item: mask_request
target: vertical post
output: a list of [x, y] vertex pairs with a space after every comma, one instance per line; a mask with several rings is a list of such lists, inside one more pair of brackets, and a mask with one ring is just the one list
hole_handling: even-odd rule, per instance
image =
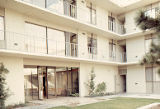
[[90, 23], [92, 24], [93, 23], [92, 20], [92, 3], [90, 3], [90, 21], [91, 19]]
[[57, 91], [56, 80], [57, 76], [56, 78], [56, 67], [54, 68], [55, 80], [55, 97], [57, 97]]
[[48, 53], [48, 35], [47, 26], [46, 28], [46, 43], [47, 55]]
[[32, 101], [33, 99], [33, 90], [32, 79], [32, 70], [31, 72], [31, 87], [32, 97]]
[[152, 63], [152, 93], [154, 93], [154, 77], [153, 79], [154, 74], [153, 73], [154, 73], [153, 69], [153, 65]]
[[[69, 70], [68, 72], [68, 67], [66, 68], [67, 72], [67, 92], [68, 90], [68, 74]], [[68, 97], [68, 92], [67, 95]]]
[[48, 67], [46, 67], [46, 81], [45, 79], [46, 83], [45, 86], [46, 84], [45, 88], [46, 86], [46, 92], [47, 98], [48, 100]]
[[73, 94], [73, 71], [71, 67], [71, 88]]
[[37, 74], [38, 86], [38, 100], [39, 98], [39, 78], [38, 69], [39, 67], [37, 65]]
[[45, 0], [45, 8], [47, 8], [47, 0]]

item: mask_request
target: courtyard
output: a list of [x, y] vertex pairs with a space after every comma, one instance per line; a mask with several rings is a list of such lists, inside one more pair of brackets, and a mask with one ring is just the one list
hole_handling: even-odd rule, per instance
[[[148, 105], [154, 103], [160, 103], [160, 95], [156, 95], [152, 94], [153, 95], [147, 94], [117, 94], [119, 95], [114, 95], [99, 97], [59, 97], [51, 99], [39, 100], [29, 102], [34, 104], [36, 105], [22, 107], [16, 109], [136, 109]], [[157, 107], [156, 109], [158, 109]]]

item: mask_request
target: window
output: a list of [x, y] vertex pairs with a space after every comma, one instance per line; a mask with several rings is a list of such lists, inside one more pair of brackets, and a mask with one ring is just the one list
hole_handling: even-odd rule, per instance
[[64, 2], [64, 14], [71, 17], [76, 18], [76, 9], [77, 11], [76, 6], [76, 0], [64, 0], [63, 4]]
[[38, 100], [38, 81], [37, 72], [37, 68], [33, 66], [28, 67], [30, 66], [25, 66], [24, 71], [24, 86], [25, 100], [27, 101], [34, 100]]
[[157, 42], [157, 37], [156, 37], [152, 35], [148, 35], [150, 36], [146, 36], [145, 39], [145, 51], [146, 53], [150, 51], [151, 45], [152, 42], [156, 44]]
[[146, 81], [153, 81], [153, 68], [151, 67], [146, 67], [145, 72], [146, 70]]
[[56, 11], [57, 12], [63, 14], [63, 4], [62, 0], [46, 0], [46, 5], [47, 7], [46, 8], [52, 11]]
[[108, 29], [115, 32], [116, 31], [116, 27], [115, 18], [111, 16], [108, 16]]
[[0, 15], [0, 40], [4, 40], [5, 39], [4, 36], [4, 17], [1, 17]]
[[160, 74], [158, 72], [158, 67], [156, 66], [152, 66], [154, 67], [147, 67], [145, 68], [146, 76], [146, 87], [147, 93], [154, 93], [159, 94], [160, 92]]
[[48, 54], [56, 55], [63, 56], [65, 55], [65, 40], [64, 31], [57, 30], [55, 29], [47, 28], [47, 32], [48, 42]]
[[154, 8], [151, 6], [147, 7], [146, 6], [145, 14], [144, 12], [145, 16], [147, 16], [153, 18], [158, 18], [160, 14], [160, 10], [158, 6], [154, 7]]
[[29, 52], [40, 53], [47, 53], [47, 49], [46, 38], [46, 27], [40, 26], [35, 24], [27, 23], [25, 25], [25, 30], [27, 35], [25, 39], [25, 50]]
[[155, 67], [147, 67], [145, 68], [146, 76], [146, 81], [150, 82], [155, 81], [160, 81], [160, 76], [158, 72], [158, 67], [154, 66]]
[[112, 40], [110, 40], [109, 45], [109, 56], [114, 59], [116, 58], [116, 40], [115, 42], [112, 38]]
[[66, 56], [72, 56], [77, 57], [78, 55], [78, 46], [77, 42], [78, 44], [77, 35], [75, 33], [65, 32], [65, 50]]
[[39, 1], [35, 0], [22, 0], [22, 1], [36, 5], [41, 7], [45, 8], [45, 0], [37, 0]]
[[96, 37], [92, 34], [88, 36], [88, 53], [93, 54], [95, 54], [96, 56], [97, 52], [97, 41]]
[[88, 3], [87, 6], [88, 10], [90, 14], [89, 19], [88, 19], [90, 23], [96, 25], [96, 11], [95, 7], [92, 3]]

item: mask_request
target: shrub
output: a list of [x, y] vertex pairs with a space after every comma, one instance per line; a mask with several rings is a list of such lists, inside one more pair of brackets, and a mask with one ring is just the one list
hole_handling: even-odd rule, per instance
[[0, 107], [1, 109], [5, 109], [5, 101], [9, 95], [8, 93], [9, 89], [5, 88], [6, 86], [5, 87], [6, 83], [6, 77], [5, 77], [8, 72], [9, 72], [4, 66], [1, 62], [0, 64]]
[[94, 80], [96, 76], [94, 72], [94, 69], [92, 68], [90, 76], [90, 79], [86, 85], [87, 85], [89, 89], [89, 93], [90, 97], [92, 95], [94, 95], [95, 85], [95, 84]]
[[75, 93], [70, 95], [73, 97], [79, 97], [79, 93]]
[[97, 95], [104, 95], [106, 91], [106, 83], [104, 82], [100, 83], [97, 85], [97, 87], [95, 91]]

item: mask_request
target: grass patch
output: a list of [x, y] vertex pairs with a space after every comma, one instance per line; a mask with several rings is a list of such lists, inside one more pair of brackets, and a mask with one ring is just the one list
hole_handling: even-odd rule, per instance
[[160, 102], [160, 99], [150, 99], [134, 98], [125, 98], [119, 97], [108, 101], [105, 101], [97, 103], [90, 104], [81, 106], [73, 107], [67, 107], [63, 106], [61, 107], [49, 108], [52, 109], [135, 109], [139, 107], [147, 105], [152, 103], [159, 102]]

